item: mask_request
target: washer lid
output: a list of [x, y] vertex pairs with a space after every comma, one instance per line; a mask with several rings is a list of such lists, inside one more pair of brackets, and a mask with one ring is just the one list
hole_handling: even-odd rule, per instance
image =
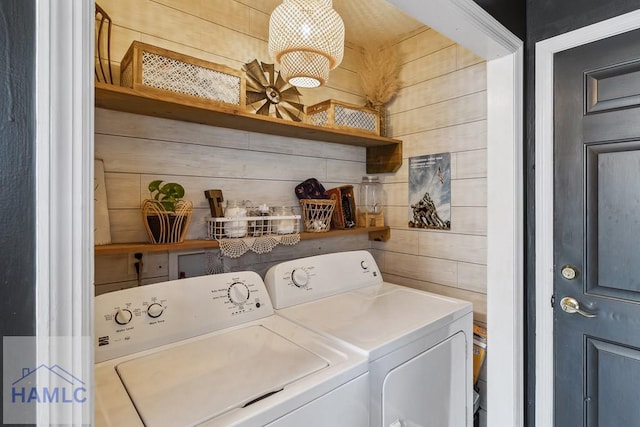
[[316, 301], [278, 310], [279, 314], [326, 336], [335, 337], [352, 344], [368, 352], [370, 360], [374, 360], [459, 318], [471, 311], [472, 305], [468, 302], [386, 283], [380, 286], [373, 286], [329, 297]]
[[282, 389], [289, 383], [329, 366], [325, 360], [269, 330], [261, 326], [255, 325], [193, 341], [119, 364], [116, 369], [145, 425], [162, 426], [185, 426], [197, 424], [235, 408], [241, 407], [254, 400]]

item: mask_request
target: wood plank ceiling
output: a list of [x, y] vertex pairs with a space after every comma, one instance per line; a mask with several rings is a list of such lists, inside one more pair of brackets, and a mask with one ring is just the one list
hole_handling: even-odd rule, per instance
[[[333, 7], [340, 14], [345, 24], [345, 36], [346, 42], [357, 46], [378, 45], [397, 40], [401, 37], [425, 26], [396, 7], [384, 0], [333, 0]], [[238, 0], [244, 3], [269, 14], [280, 4], [283, 0]]]

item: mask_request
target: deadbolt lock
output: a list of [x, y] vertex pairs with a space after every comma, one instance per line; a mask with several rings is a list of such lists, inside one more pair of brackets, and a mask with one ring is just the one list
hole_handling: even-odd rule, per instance
[[572, 280], [577, 276], [577, 272], [575, 268], [570, 265], [566, 265], [562, 267], [561, 271], [562, 277], [568, 280]]

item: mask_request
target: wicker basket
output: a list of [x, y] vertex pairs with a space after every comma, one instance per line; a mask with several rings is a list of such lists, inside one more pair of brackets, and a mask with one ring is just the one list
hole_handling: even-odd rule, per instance
[[332, 215], [335, 208], [336, 200], [332, 199], [301, 199], [300, 203], [302, 210], [302, 216], [305, 232], [326, 232], [330, 230]]

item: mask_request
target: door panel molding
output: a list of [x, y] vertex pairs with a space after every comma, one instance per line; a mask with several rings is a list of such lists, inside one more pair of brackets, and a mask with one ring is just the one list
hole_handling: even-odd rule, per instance
[[536, 43], [535, 52], [535, 85], [535, 161], [536, 169], [535, 186], [535, 241], [536, 265], [535, 269], [536, 283], [536, 354], [535, 358], [536, 370], [535, 416], [537, 425], [553, 425], [553, 385], [554, 379], [553, 350], [553, 310], [550, 303], [553, 293], [554, 263], [553, 258], [553, 134], [553, 84], [554, 54], [575, 47], [640, 28], [640, 10], [629, 13], [594, 24]]

